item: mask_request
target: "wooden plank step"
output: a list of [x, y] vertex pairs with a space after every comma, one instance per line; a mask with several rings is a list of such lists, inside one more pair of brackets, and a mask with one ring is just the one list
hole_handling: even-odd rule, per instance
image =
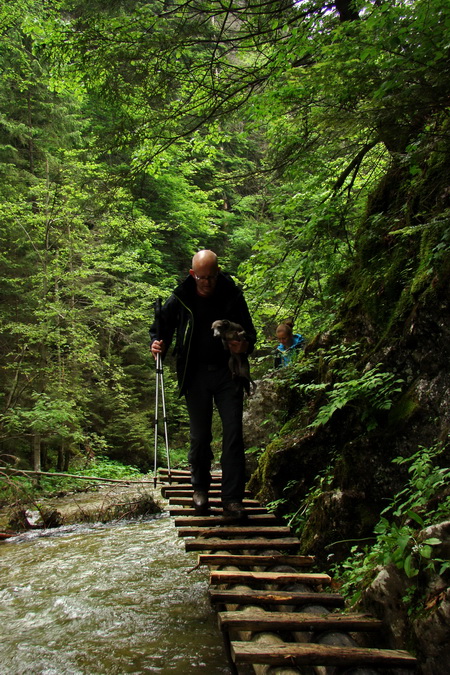
[[247, 642], [240, 642], [232, 641], [230, 646], [233, 660], [237, 663], [241, 664], [245, 663], [275, 665], [291, 664], [300, 665], [341, 666], [347, 667], [358, 666], [372, 666], [414, 668], [417, 664], [416, 659], [407, 652], [399, 650], [385, 650], [356, 647], [341, 647], [302, 643], [294, 643], [274, 645], [266, 645]]
[[[193, 488], [182, 484], [180, 485], [165, 485], [161, 487], [161, 492], [162, 496], [168, 499], [175, 497], [188, 497], [192, 498], [194, 492]], [[208, 494], [209, 494], [209, 498], [218, 499], [221, 497], [221, 490], [210, 490]], [[245, 497], [247, 498], [251, 498], [251, 493], [246, 490]]]
[[288, 536], [291, 531], [289, 527], [285, 526], [262, 526], [258, 525], [246, 526], [233, 526], [228, 524], [221, 526], [205, 528], [193, 527], [179, 528], [178, 532], [178, 536], [185, 537], [195, 536], [196, 537], [224, 537], [240, 535], [251, 536], [263, 536], [267, 538], [276, 538], [284, 535]]
[[322, 631], [328, 630], [349, 631], [370, 631], [379, 630], [384, 626], [382, 621], [363, 614], [331, 614], [320, 616], [312, 614], [296, 612], [256, 612], [228, 611], [218, 613], [218, 620], [220, 629], [241, 629], [258, 631], [269, 630]]
[[[190, 469], [186, 468], [179, 469], [175, 468], [171, 468], [170, 472], [172, 476], [180, 476], [178, 475], [184, 476], [186, 475], [191, 477], [191, 473]], [[168, 475], [169, 471], [167, 467], [159, 467], [157, 470], [158, 475]], [[217, 477], [221, 478], [222, 473], [219, 469], [218, 471], [211, 471], [211, 478], [217, 478]]]
[[[166, 499], [172, 499], [175, 497], [189, 497], [191, 500], [195, 490], [191, 488], [186, 487], [182, 485], [178, 486], [169, 485], [171, 486], [162, 486], [161, 491], [162, 496]], [[221, 495], [220, 490], [211, 490], [208, 492], [210, 501], [213, 500], [220, 499]], [[248, 491], [245, 496], [246, 499], [251, 499], [251, 495]]]
[[[176, 506], [192, 506], [192, 497], [178, 497], [176, 496], [170, 499], [170, 504]], [[244, 507], [251, 506], [258, 506], [259, 504], [258, 500], [248, 499], [244, 498], [242, 502]], [[208, 500], [211, 506], [221, 506], [222, 502], [220, 497], [216, 498], [212, 497], [214, 498]]]
[[[169, 504], [169, 514], [172, 516], [183, 516], [196, 515], [195, 509], [192, 507], [184, 507], [180, 508]], [[261, 506], [246, 506], [245, 509], [247, 516], [252, 515], [260, 515], [268, 513], [265, 508]], [[209, 513], [213, 516], [223, 516], [223, 512], [222, 508], [213, 507], [209, 509]], [[227, 518], [228, 523], [233, 519]]]
[[337, 607], [341, 608], [345, 606], [345, 600], [342, 595], [336, 593], [310, 592], [289, 591], [253, 590], [232, 589], [222, 590], [211, 588], [209, 591], [211, 602], [216, 603], [227, 604], [267, 606], [274, 605], [290, 605], [303, 606], [312, 604], [327, 607]]
[[319, 585], [323, 584], [327, 585], [331, 583], [331, 578], [328, 574], [292, 572], [267, 572], [245, 571], [221, 570], [217, 570], [210, 573], [210, 584], [214, 585], [218, 585], [226, 583], [236, 583], [234, 584], [254, 582], [279, 584], [294, 583], [299, 583]]
[[[191, 473], [189, 469], [171, 469], [170, 473], [171, 477], [187, 477], [191, 478]], [[211, 480], [214, 481], [221, 480], [223, 474], [219, 471], [215, 471], [211, 473]], [[162, 467], [157, 470], [157, 475], [167, 477], [169, 474], [168, 468]]]
[[[184, 527], [195, 526], [200, 527], [230, 524], [230, 519], [221, 515], [207, 516], [193, 516], [179, 517], [175, 518], [174, 523], [176, 527]], [[274, 514], [264, 513], [252, 514], [248, 515], [245, 522], [247, 523], [258, 524], [276, 523], [279, 521]], [[183, 509], [183, 514], [186, 512]]]
[[[170, 483], [168, 478], [164, 478], [160, 479], [158, 484], [162, 487], [166, 487], [170, 488], [176, 486], [188, 488], [192, 486], [190, 476], [180, 476], [176, 477], [172, 477]], [[221, 480], [217, 479], [212, 481], [212, 486], [217, 489], [220, 489], [221, 485]]]
[[275, 554], [271, 555], [263, 554], [259, 555], [229, 554], [200, 554], [198, 557], [198, 565], [209, 565], [213, 566], [218, 565], [255, 566], [261, 566], [285, 564], [297, 567], [310, 566], [315, 562], [315, 558], [311, 556]]
[[[185, 551], [215, 550], [219, 549], [228, 550], [234, 550], [238, 549], [247, 550], [268, 549], [269, 543], [267, 539], [205, 539], [199, 538], [185, 541]], [[300, 543], [299, 539], [293, 538], [283, 538], [281, 539], [274, 539], [270, 540], [270, 546], [276, 549], [297, 549]]]

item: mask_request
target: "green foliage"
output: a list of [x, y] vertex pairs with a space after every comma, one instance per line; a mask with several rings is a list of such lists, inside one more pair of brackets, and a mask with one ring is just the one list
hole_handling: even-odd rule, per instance
[[362, 420], [367, 422], [368, 431], [376, 427], [376, 421], [373, 415], [373, 411], [388, 410], [392, 405], [394, 395], [402, 390], [399, 386], [404, 381], [391, 373], [380, 372], [379, 367], [375, 366], [363, 373], [360, 377], [333, 383], [331, 391], [327, 392], [328, 402], [321, 407], [315, 420], [309, 425], [313, 428], [327, 423], [335, 411], [351, 403], [354, 405], [358, 404], [363, 406]]
[[[449, 78], [448, 41], [449, 9], [439, 2], [360, 3], [351, 20], [343, 22], [335, 5], [267, 2], [219, 4], [192, 0], [169, 7], [160, 0], [88, 3], [17, 0], [0, 7], [2, 81], [0, 85], [0, 290], [4, 301], [1, 312], [0, 436], [7, 450], [15, 449], [28, 462], [30, 439], [42, 441], [41, 453], [51, 468], [64, 447], [65, 459], [75, 461], [95, 434], [108, 454], [146, 465], [149, 456], [154, 383], [146, 336], [156, 297], [165, 297], [187, 270], [192, 252], [203, 246], [218, 250], [223, 265], [242, 281], [260, 337], [261, 373], [276, 324], [289, 316], [308, 339], [331, 326], [343, 309], [361, 304], [372, 318], [389, 317], [437, 279], [448, 255], [448, 215], [438, 181], [448, 156], [446, 113]], [[376, 365], [364, 371], [353, 367], [349, 350], [324, 358], [327, 381], [298, 386], [302, 394], [326, 399], [312, 427], [326, 423], [342, 406], [358, 406], [369, 429], [376, 424], [377, 412], [388, 409], [402, 382]], [[392, 167], [407, 177], [398, 191], [403, 200], [391, 215], [376, 190]], [[185, 445], [186, 413], [179, 410], [175, 384], [169, 379], [170, 434], [179, 450]], [[430, 201], [417, 199], [425, 179], [430, 184]], [[348, 277], [358, 290], [346, 296]]]
[[382, 512], [391, 514], [389, 518], [383, 514], [374, 530], [375, 540], [370, 546], [352, 548], [350, 557], [335, 568], [343, 583], [343, 590], [354, 603], [358, 600], [364, 587], [371, 581], [379, 566], [394, 564], [410, 579], [416, 578], [422, 570], [430, 570], [440, 575], [450, 568], [450, 562], [439, 558], [434, 551], [441, 541], [434, 537], [425, 539], [419, 536], [421, 531], [429, 525], [449, 518], [450, 502], [448, 496], [443, 498], [437, 506], [430, 508], [430, 500], [440, 495], [450, 479], [450, 468], [439, 466], [439, 459], [443, 452], [442, 444], [427, 449], [422, 447], [413, 455], [407, 458], [395, 458], [394, 463], [408, 466], [409, 478], [404, 488], [396, 494], [388, 507]]
[[120, 462], [112, 460], [109, 457], [98, 455], [91, 461], [87, 467], [83, 467], [82, 471], [84, 475], [101, 478], [122, 479], [139, 479], [144, 475], [136, 467], [120, 463]]
[[359, 351], [361, 345], [356, 344], [339, 344], [319, 353], [319, 369], [323, 374], [324, 382], [293, 382], [292, 387], [308, 398], [318, 398], [320, 405], [319, 412], [313, 421], [309, 424], [309, 428], [316, 428], [327, 423], [336, 411], [350, 405], [359, 410], [361, 419], [366, 425], [369, 431], [377, 426], [376, 412], [388, 410], [392, 407], [395, 396], [400, 392], [403, 379], [396, 376], [392, 373], [383, 372], [378, 364], [360, 373], [355, 365]]

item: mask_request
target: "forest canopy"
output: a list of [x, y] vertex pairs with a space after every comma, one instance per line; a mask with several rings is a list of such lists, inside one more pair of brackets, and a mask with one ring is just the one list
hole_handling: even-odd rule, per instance
[[[148, 328], [157, 296], [167, 297], [175, 282], [187, 272], [192, 254], [202, 246], [218, 251], [222, 265], [243, 284], [259, 333], [258, 354], [262, 357], [273, 349], [273, 330], [279, 320], [292, 317], [309, 341], [341, 320], [343, 307], [364, 305], [368, 339], [393, 324], [394, 308], [405, 307], [404, 288], [422, 293], [441, 272], [448, 249], [448, 192], [442, 172], [447, 172], [450, 9], [447, 2], [427, 0], [384, 2], [255, 0], [251, 2], [95, 0], [89, 3], [63, 0], [6, 0], [0, 9], [0, 175], [2, 332], [0, 429], [2, 452], [37, 468], [67, 470], [73, 460], [96, 452], [148, 467], [152, 436], [153, 365], [148, 349]], [[174, 431], [184, 425], [184, 412], [175, 405], [171, 419]], [[398, 187], [398, 198], [389, 215], [386, 189]], [[413, 200], [426, 183], [427, 198]], [[175, 385], [169, 382], [169, 396], [175, 396]], [[261, 374], [271, 366], [262, 360]]]

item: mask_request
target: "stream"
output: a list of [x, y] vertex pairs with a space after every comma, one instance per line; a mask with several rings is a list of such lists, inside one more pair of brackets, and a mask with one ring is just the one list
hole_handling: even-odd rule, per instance
[[207, 595], [208, 571], [204, 567], [188, 573], [196, 565], [197, 555], [184, 551], [184, 541], [178, 538], [172, 519], [164, 514], [153, 519], [106, 524], [72, 525], [50, 530], [28, 532], [0, 544], [0, 675], [113, 675], [158, 673], [162, 675], [225, 674], [229, 673], [221, 635]]

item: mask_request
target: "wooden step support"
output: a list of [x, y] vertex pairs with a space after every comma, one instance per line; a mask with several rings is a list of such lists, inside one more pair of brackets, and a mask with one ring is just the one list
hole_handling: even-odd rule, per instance
[[250, 642], [240, 642], [232, 641], [230, 646], [233, 660], [238, 664], [263, 664], [275, 666], [293, 664], [300, 666], [308, 666], [365, 667], [415, 668], [417, 664], [416, 659], [407, 652], [400, 650], [390, 650], [354, 647], [341, 647], [322, 645], [311, 643], [288, 643], [276, 645], [257, 644]]

